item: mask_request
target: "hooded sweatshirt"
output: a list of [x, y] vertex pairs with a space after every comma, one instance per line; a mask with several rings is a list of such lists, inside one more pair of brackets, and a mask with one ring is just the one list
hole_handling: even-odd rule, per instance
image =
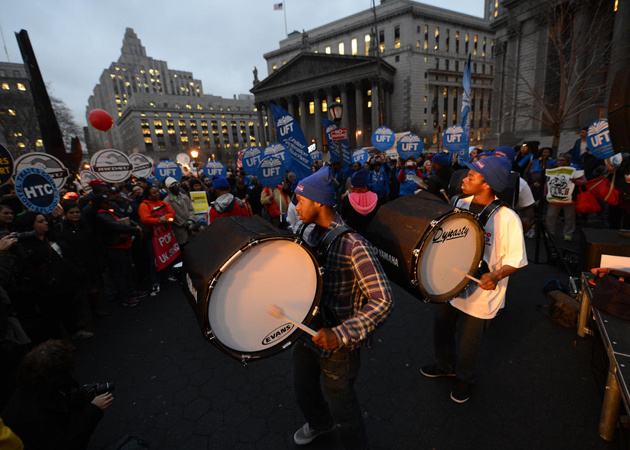
[[208, 210], [207, 219], [209, 224], [219, 217], [238, 216], [249, 216], [251, 215], [247, 206], [242, 200], [235, 197], [229, 192], [218, 197], [217, 199]]

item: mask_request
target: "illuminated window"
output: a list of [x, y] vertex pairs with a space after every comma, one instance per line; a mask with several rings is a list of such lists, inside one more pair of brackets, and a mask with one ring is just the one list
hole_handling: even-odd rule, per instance
[[325, 53], [327, 54], [331, 54], [331, 47], [329, 46], [325, 48]]
[[15, 110], [11, 109], [8, 109], [8, 111], [9, 115], [13, 116], [17, 115], [16, 114]]
[[188, 110], [192, 109], [192, 106], [188, 104], [186, 105], [186, 109], [190, 109]]
[[5, 90], [9, 90], [10, 88], [9, 84], [7, 83], [2, 83], [2, 89]]
[[17, 145], [19, 146], [17, 147], [24, 148], [25, 148], [25, 144], [21, 142], [20, 141]]
[[380, 30], [379, 33], [379, 48], [381, 53], [385, 51], [385, 37], [384, 30]]
[[398, 26], [397, 25], [394, 29], [394, 48], [396, 49], [400, 48], [400, 27]]
[[424, 98], [424, 102], [427, 102], [428, 101], [428, 97], [426, 96], [422, 97]]
[[365, 55], [368, 56], [369, 56], [369, 52], [370, 46], [371, 37], [368, 33], [366, 36], [365, 34]]
[[344, 55], [345, 53], [345, 44], [342, 42], [338, 44], [338, 50], [340, 55]]
[[315, 112], [315, 103], [313, 102], [309, 102], [309, 114], [314, 114]]
[[372, 107], [372, 101], [368, 101], [367, 107], [370, 108]]
[[355, 38], [356, 39], [352, 39], [351, 44], [351, 51], [352, 55], [357, 55], [358, 48], [357, 39]]
[[321, 107], [322, 112], [327, 112], [327, 100], [322, 100], [322, 104]]
[[275, 64], [272, 66], [272, 70], [276, 70], [277, 69], [277, 65]]
[[424, 62], [427, 63], [428, 63], [428, 58], [426, 55], [424, 58]]
[[38, 139], [36, 142], [36, 146], [38, 147], [42, 147], [43, 146], [43, 142], [42, 139]]
[[435, 45], [434, 49], [437, 50], [439, 49], [439, 36], [440, 34], [439, 27], [436, 27], [435, 30]]

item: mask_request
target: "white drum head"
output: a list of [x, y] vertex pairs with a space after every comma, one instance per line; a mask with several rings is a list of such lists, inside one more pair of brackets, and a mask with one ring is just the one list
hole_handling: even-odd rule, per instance
[[290, 335], [299, 329], [284, 319], [275, 318], [268, 311], [269, 305], [276, 305], [282, 309], [285, 315], [297, 321], [301, 322], [308, 316], [316, 298], [318, 285], [318, 269], [307, 250], [292, 240], [267, 240], [245, 251], [219, 276], [208, 303], [208, 316], [210, 328], [219, 342], [230, 349], [244, 354], [265, 351], [280, 344]]
[[417, 262], [417, 274], [421, 289], [432, 300], [438, 301], [453, 298], [462, 291], [470, 280], [452, 269], [456, 268], [465, 273], [470, 273], [476, 270], [483, 255], [483, 230], [477, 220], [467, 214], [455, 213], [447, 216], [432, 229], [426, 238], [419, 258]]

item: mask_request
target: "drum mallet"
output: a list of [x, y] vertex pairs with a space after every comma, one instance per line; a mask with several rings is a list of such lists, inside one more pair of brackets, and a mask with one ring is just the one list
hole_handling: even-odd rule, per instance
[[474, 277], [456, 268], [453, 268], [453, 271], [465, 277], [478, 283], [481, 283], [481, 280]]
[[284, 311], [278, 306], [272, 304], [268, 306], [268, 312], [273, 316], [277, 318], [282, 318], [288, 321], [304, 331], [312, 335], [313, 336], [317, 336], [318, 333], [305, 325], [292, 319], [284, 314]]
[[450, 200], [444, 189], [440, 189], [440, 193], [443, 195], [447, 202], [450, 202]]

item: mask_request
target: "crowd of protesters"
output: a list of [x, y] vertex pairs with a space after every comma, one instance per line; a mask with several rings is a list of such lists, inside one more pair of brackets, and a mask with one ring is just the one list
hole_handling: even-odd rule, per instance
[[[31, 354], [38, 345], [48, 346], [70, 361], [63, 369], [63, 387], [70, 389], [73, 354], [56, 339], [88, 339], [94, 334], [86, 329], [85, 311], [99, 318], [107, 317], [107, 301], [134, 308], [143, 298], [157, 297], [163, 284], [175, 280], [171, 267], [157, 268], [153, 242], [154, 230], [166, 227], [172, 229], [180, 249], [190, 244], [192, 238], [219, 217], [259, 215], [281, 229], [299, 234], [302, 223], [296, 211], [296, 188], [301, 181], [290, 171], [278, 186], [267, 187], [241, 169], [233, 169], [224, 177], [207, 178], [184, 175], [180, 180], [169, 178], [151, 185], [145, 178], [133, 178], [116, 186], [94, 179], [85, 193], [77, 179], [69, 180], [60, 191], [63, 200], [57, 209], [48, 215], [24, 210], [10, 186], [4, 186], [0, 200], [0, 329], [2, 366], [0, 370], [0, 410], [8, 402], [10, 395], [16, 391], [15, 378], [20, 363], [28, 353], [31, 366], [27, 370], [47, 365], [43, 353]], [[533, 232], [534, 214], [544, 217], [550, 233], [554, 234], [559, 214], [564, 218], [563, 237], [572, 240], [576, 222], [575, 201], [581, 186], [598, 177], [611, 176], [612, 187], [620, 193], [617, 205], [601, 203], [603, 220], [611, 229], [630, 225], [630, 158], [626, 155], [614, 162], [597, 159], [587, 148], [584, 129], [573, 148], [557, 152], [528, 143], [513, 148], [501, 147], [493, 152], [473, 149], [466, 160], [469, 164], [486, 157], [504, 157], [510, 160], [514, 181], [508, 202], [519, 214], [525, 231]], [[469, 168], [447, 152], [406, 159], [387, 159], [383, 153], [372, 155], [365, 164], [354, 163], [344, 170], [338, 160], [330, 163], [336, 196], [335, 209], [350, 227], [364, 235], [379, 207], [400, 196], [412, 195], [420, 190], [428, 191], [445, 202], [460, 189], [462, 178]], [[559, 202], [550, 193], [559, 182], [546, 171], [560, 167], [575, 168], [564, 180], [567, 198]], [[93, 419], [112, 404], [110, 397], [82, 405]], [[209, 208], [205, 213], [196, 215], [189, 192], [205, 193]], [[315, 174], [324, 163], [315, 161], [311, 169]], [[586, 223], [587, 216], [577, 218]]]

